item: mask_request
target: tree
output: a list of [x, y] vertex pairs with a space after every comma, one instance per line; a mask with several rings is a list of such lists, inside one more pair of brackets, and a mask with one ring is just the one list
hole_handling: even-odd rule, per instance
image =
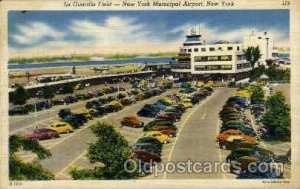
[[[92, 128], [93, 133], [98, 137], [97, 143], [90, 144], [87, 156], [91, 163], [100, 163], [104, 164], [104, 167], [92, 169], [83, 169], [79, 170], [74, 168], [70, 173], [74, 179], [127, 179], [134, 178], [138, 176], [137, 172], [130, 173], [125, 171], [124, 167], [124, 163], [130, 158], [132, 153], [131, 149], [128, 145], [128, 143], [120, 133], [115, 129], [113, 125], [106, 123], [102, 122], [97, 122]], [[133, 166], [132, 164], [128, 166]]]
[[290, 110], [289, 106], [285, 103], [285, 98], [282, 92], [277, 92], [270, 96], [269, 98], [266, 102], [266, 108], [267, 110], [263, 117], [263, 123], [269, 130], [270, 135], [275, 139], [281, 140], [285, 140], [289, 141], [291, 136], [291, 123]]
[[264, 104], [264, 92], [261, 86], [255, 86], [251, 96], [251, 104]]
[[51, 156], [51, 155], [50, 151], [42, 147], [37, 140], [32, 140], [20, 135], [12, 135], [9, 139], [9, 148], [10, 152], [9, 165], [9, 176], [11, 180], [53, 180], [54, 178], [54, 174], [43, 168], [38, 161], [34, 161], [33, 163], [26, 163], [19, 158], [18, 158], [16, 154], [20, 149], [24, 149], [26, 151], [30, 151], [36, 154], [39, 160], [44, 159]]
[[252, 69], [250, 77], [250, 82], [255, 80], [260, 77], [260, 76], [266, 72], [266, 69], [264, 65], [259, 65], [259, 66]]
[[266, 60], [266, 64], [269, 68], [270, 67], [273, 66], [271, 67], [275, 66], [275, 61], [271, 59], [267, 59], [269, 60]]
[[261, 57], [261, 55], [259, 47], [258, 46], [256, 47], [248, 47], [245, 51], [245, 56], [247, 61], [250, 61], [252, 68], [256, 67], [255, 66], [255, 65]]
[[17, 84], [16, 87], [15, 91], [12, 94], [12, 103], [16, 105], [24, 105], [29, 97], [29, 96], [26, 89], [23, 86], [19, 84]]
[[43, 93], [42, 94], [44, 95], [41, 97], [47, 100], [54, 98], [54, 92], [49, 86], [45, 86], [43, 89]]

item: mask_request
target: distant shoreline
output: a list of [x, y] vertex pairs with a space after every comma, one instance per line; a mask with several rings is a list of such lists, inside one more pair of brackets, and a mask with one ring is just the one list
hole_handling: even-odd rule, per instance
[[[40, 62], [34, 61], [30, 62], [18, 63], [8, 63], [8, 65], [19, 65], [36, 64], [43, 64], [60, 63], [68, 63], [85, 62], [95, 62], [108, 61], [121, 60], [134, 59], [145, 58], [149, 59], [156, 58], [167, 58], [171, 57], [172, 54], [170, 53], [166, 53], [166, 55], [159, 56], [154, 56], [148, 55], [150, 56], [144, 55], [138, 56], [128, 55], [128, 57], [112, 58], [108, 58], [102, 57], [105, 59], [101, 60], [91, 60], [92, 57], [89, 57], [89, 59], [82, 59], [80, 58], [76, 59], [76, 56], [74, 59], [70, 60], [60, 60], [46, 61]], [[25, 57], [24, 59], [26, 59]]]

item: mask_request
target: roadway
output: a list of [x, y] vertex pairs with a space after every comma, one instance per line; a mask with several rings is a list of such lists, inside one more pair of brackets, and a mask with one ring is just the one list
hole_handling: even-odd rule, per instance
[[[215, 141], [216, 137], [219, 132], [219, 125], [221, 124], [218, 114], [227, 99], [234, 94], [235, 89], [225, 88], [220, 88], [215, 90], [211, 97], [202, 102], [197, 106], [187, 112], [187, 113], [177, 125], [179, 129], [178, 135], [172, 145], [164, 147], [163, 162], [187, 162], [189, 159], [193, 162], [201, 162], [202, 164], [206, 162], [224, 162], [226, 156], [229, 152], [220, 149]], [[215, 172], [211, 173], [199, 173], [195, 172], [175, 173], [177, 172], [169, 173], [165, 172], [155, 177], [151, 175], [146, 178], [179, 179], [219, 179], [234, 178], [235, 175], [227, 173], [221, 173], [219, 169]]]

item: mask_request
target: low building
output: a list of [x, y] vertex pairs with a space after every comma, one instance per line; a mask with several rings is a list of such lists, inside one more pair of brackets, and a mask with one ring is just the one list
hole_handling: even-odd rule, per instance
[[206, 79], [223, 80], [238, 80], [243, 79], [248, 77], [252, 68], [250, 62], [246, 60], [243, 49], [243, 43], [230, 43], [227, 41], [219, 41], [215, 43], [211, 44], [206, 44], [205, 40], [203, 40], [201, 34], [196, 32], [196, 30], [192, 29], [190, 34], [186, 36], [186, 40], [183, 44], [179, 51], [178, 57], [176, 61], [171, 62], [171, 70], [175, 78], [192, 80], [193, 79]]

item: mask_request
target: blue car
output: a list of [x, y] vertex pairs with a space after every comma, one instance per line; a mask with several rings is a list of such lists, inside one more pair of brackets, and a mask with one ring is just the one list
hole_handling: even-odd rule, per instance
[[144, 108], [142, 109], [138, 112], [137, 113], [138, 116], [145, 117], [155, 117], [158, 113], [158, 112], [148, 108]]
[[193, 88], [184, 88], [180, 90], [180, 93], [191, 93], [195, 91], [195, 89]]
[[158, 101], [158, 102], [155, 103], [154, 106], [161, 110], [164, 110], [168, 108], [166, 107], [169, 107], [164, 104]]
[[245, 100], [241, 98], [229, 98], [227, 102], [234, 102], [245, 108], [248, 107], [249, 107], [249, 103]]

